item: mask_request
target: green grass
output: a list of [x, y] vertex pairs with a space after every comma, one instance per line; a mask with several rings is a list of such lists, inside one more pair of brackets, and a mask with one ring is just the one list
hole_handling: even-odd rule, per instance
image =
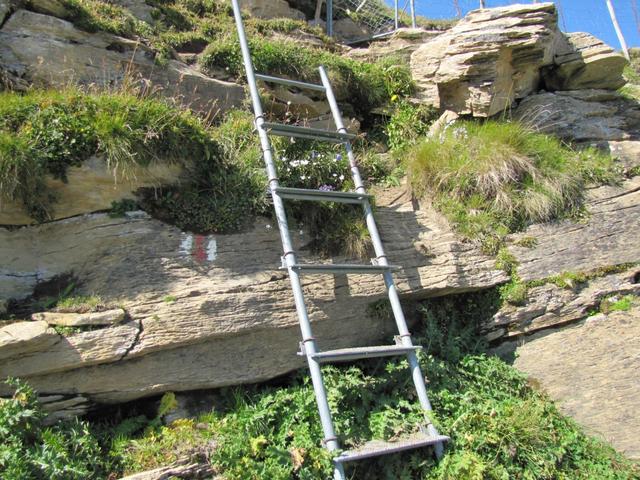
[[66, 181], [68, 167], [79, 165], [92, 154], [104, 158], [116, 181], [133, 177], [137, 169], [146, 167], [156, 162], [185, 163], [191, 158], [209, 159], [213, 164], [221, 163], [215, 143], [203, 122], [188, 112], [179, 110], [162, 101], [122, 92], [100, 93], [89, 93], [74, 89], [58, 92], [35, 90], [23, 95], [9, 92], [0, 93], [0, 197], [21, 202], [32, 217], [40, 222], [51, 218], [56, 201], [45, 180], [47, 175]]
[[[81, 28], [90, 31], [104, 31], [140, 41], [152, 47], [156, 54], [156, 61], [161, 64], [176, 56], [176, 52], [200, 53], [208, 45], [198, 60], [204, 68], [219, 67], [238, 77], [244, 76], [233, 18], [228, 4], [207, 0], [152, 1], [154, 21], [153, 25], [138, 20], [126, 9], [112, 3], [99, 0], [61, 0], [67, 11], [66, 18]], [[333, 70], [334, 80], [343, 86], [344, 97], [348, 96], [357, 110], [363, 113], [376, 106], [386, 103], [393, 96], [406, 96], [411, 92], [412, 84], [408, 68], [386, 61], [373, 65], [344, 58], [334, 53], [336, 46], [319, 28], [309, 26], [306, 22], [284, 18], [269, 20], [245, 17], [245, 26], [251, 45], [256, 69], [264, 73], [294, 75], [298, 78], [318, 81], [317, 67], [322, 64]], [[310, 34], [321, 40], [319, 47], [301, 46], [299, 40], [277, 40], [273, 38], [275, 34], [294, 36], [299, 33]]]
[[105, 303], [99, 296], [93, 295], [88, 296], [72, 296], [66, 297], [58, 301], [55, 307], [56, 311], [72, 313], [85, 313], [95, 311], [99, 309], [105, 308]]
[[[372, 63], [358, 61], [340, 56], [325, 49], [310, 47], [301, 47], [298, 41], [283, 39], [279, 40], [260, 36], [250, 37], [249, 42], [253, 63], [257, 72], [290, 77], [306, 81], [319, 83], [318, 67], [322, 65], [326, 67], [339, 100], [348, 101], [359, 113], [366, 114], [373, 108], [387, 103], [393, 98], [405, 97], [413, 91], [413, 83], [407, 66], [397, 64], [393, 59]], [[229, 35], [209, 45], [200, 58], [201, 65], [206, 71], [215, 67], [227, 69], [230, 74], [240, 77], [244, 75], [239, 44], [235, 35]]]
[[634, 101], [640, 101], [640, 63], [637, 58], [632, 58], [632, 63], [624, 68], [623, 75], [628, 83], [619, 90], [622, 95], [627, 98]]
[[629, 294], [631, 295], [614, 295], [607, 297], [601, 301], [600, 306], [600, 312], [607, 314], [618, 311], [629, 311], [634, 306], [640, 304], [638, 296]]
[[437, 138], [428, 138], [417, 145], [407, 157], [408, 172], [415, 194], [419, 196], [430, 195], [436, 207], [446, 215], [454, 228], [466, 238], [480, 240], [488, 253], [497, 253], [505, 235], [521, 230], [531, 223], [544, 222], [569, 216], [583, 207], [584, 189], [587, 184], [613, 183], [621, 178], [612, 158], [593, 149], [575, 151], [552, 137], [530, 131], [520, 124], [491, 121], [480, 123], [461, 121], [448, 128]]

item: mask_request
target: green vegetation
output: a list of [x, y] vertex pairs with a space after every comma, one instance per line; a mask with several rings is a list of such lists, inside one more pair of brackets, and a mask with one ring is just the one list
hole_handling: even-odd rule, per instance
[[640, 63], [638, 58], [634, 56], [630, 65], [624, 68], [623, 75], [628, 83], [620, 89], [620, 93], [625, 97], [636, 102], [640, 100]]
[[78, 165], [93, 153], [104, 157], [116, 180], [132, 178], [138, 168], [144, 168], [155, 162], [183, 162], [188, 158], [198, 158], [221, 166], [216, 146], [203, 123], [189, 112], [179, 110], [164, 102], [123, 92], [89, 94], [73, 89], [58, 92], [46, 91], [33, 91], [23, 95], [8, 92], [0, 93], [0, 197], [21, 201], [28, 213], [37, 221], [50, 219], [55, 200], [45, 181], [46, 175], [66, 181], [67, 168]]
[[591, 183], [613, 183], [620, 177], [611, 158], [593, 149], [575, 151], [549, 136], [531, 132], [518, 123], [489, 121], [482, 123], [461, 121], [448, 128], [437, 138], [428, 138], [416, 146], [408, 157], [408, 171], [413, 188], [417, 195], [431, 194], [435, 204], [447, 217], [455, 229], [465, 237], [481, 241], [486, 252], [497, 253], [506, 235], [522, 229], [530, 223], [548, 221], [570, 215], [582, 207], [585, 185]]
[[632, 263], [621, 264], [598, 268], [588, 271], [571, 272], [569, 271], [562, 272], [558, 275], [530, 281], [526, 282], [522, 282], [518, 276], [511, 269], [511, 280], [507, 283], [499, 287], [499, 290], [502, 300], [514, 305], [521, 305], [526, 303], [528, 290], [537, 287], [550, 284], [553, 284], [560, 288], [577, 291], [582, 288], [591, 280], [618, 273], [624, 272], [637, 265]]
[[437, 119], [438, 113], [436, 109], [430, 106], [416, 106], [406, 101], [401, 101], [394, 106], [393, 112], [385, 128], [386, 133], [388, 140], [388, 146], [395, 155], [399, 156], [405, 152], [407, 148], [412, 146], [425, 137], [428, 132], [430, 125]]
[[124, 217], [126, 213], [131, 211], [138, 210], [139, 207], [136, 201], [131, 199], [124, 199], [119, 201], [113, 201], [109, 212], [109, 216], [113, 218], [119, 218]]
[[[299, 41], [287, 40], [276, 40], [260, 36], [250, 37], [249, 46], [256, 71], [275, 75], [292, 76], [297, 79], [314, 82], [319, 82], [318, 66], [322, 65], [327, 68], [338, 97], [349, 101], [359, 113], [366, 114], [373, 108], [384, 104], [394, 97], [405, 97], [411, 93], [413, 85], [408, 67], [400, 65], [393, 59], [385, 60], [375, 63], [362, 62], [342, 57], [326, 50], [312, 47], [301, 48]], [[231, 35], [219, 41], [210, 44], [203, 53], [200, 60], [203, 67], [208, 70], [214, 67], [227, 69], [233, 76], [242, 76], [244, 72], [239, 44], [235, 35]]]
[[101, 310], [106, 308], [105, 304], [99, 296], [92, 295], [90, 296], [72, 296], [60, 299], [55, 306], [55, 311], [66, 313], [86, 313]]
[[613, 295], [606, 298], [601, 301], [600, 306], [600, 312], [607, 314], [617, 311], [628, 311], [634, 306], [640, 304], [638, 296], [629, 294], [624, 296], [618, 295]]
[[[201, 53], [199, 60], [204, 69], [221, 68], [238, 77], [243, 76], [240, 52], [229, 4], [210, 0], [153, 1], [155, 22], [151, 25], [137, 19], [126, 9], [112, 3], [99, 0], [61, 0], [68, 13], [64, 16], [81, 28], [90, 31], [104, 31], [140, 41], [150, 46], [156, 53], [156, 61], [160, 63], [175, 57], [176, 52]], [[371, 108], [385, 103], [394, 96], [406, 96], [413, 88], [408, 68], [398, 65], [393, 60], [373, 64], [346, 59], [332, 52], [337, 49], [332, 40], [325, 36], [319, 28], [309, 26], [306, 22], [289, 19], [275, 19], [267, 20], [248, 17], [244, 19], [248, 36], [251, 40], [252, 54], [257, 71], [270, 74], [293, 75], [297, 78], [318, 81], [317, 67], [322, 64], [332, 71], [333, 79], [352, 100], [352, 104], [362, 113], [367, 113]], [[299, 33], [312, 34], [321, 40], [320, 46], [307, 45], [301, 48], [299, 40], [274, 39], [274, 33], [293, 35]]]
[[16, 388], [13, 397], [9, 399], [0, 399], [0, 476], [6, 480], [46, 479], [55, 480], [82, 480], [106, 478], [109, 468], [101, 456], [103, 453], [98, 442], [86, 422], [74, 421], [49, 427], [43, 425], [44, 414], [37, 402], [35, 392], [23, 383], [9, 380], [9, 384]]
[[[452, 439], [439, 465], [426, 449], [362, 463], [348, 472], [355, 478], [388, 479], [500, 479], [515, 478], [556, 479], [631, 479], [640, 476], [639, 468], [599, 441], [585, 435], [575, 423], [561, 415], [545, 395], [531, 388], [522, 374], [495, 357], [483, 355], [486, 345], [477, 331], [480, 324], [493, 316], [500, 303], [497, 290], [430, 300], [419, 307], [423, 317], [420, 344], [425, 347], [419, 358], [429, 380], [429, 387], [436, 414], [433, 420]], [[312, 388], [305, 371], [274, 384], [221, 390], [215, 410], [194, 420], [181, 420], [163, 427], [159, 419], [175, 406], [175, 397], [168, 393], [162, 400], [156, 414], [150, 419], [140, 415], [90, 426], [82, 423], [60, 424], [52, 428], [62, 440], [54, 458], [31, 462], [41, 451], [48, 451], [45, 430], [40, 423], [21, 423], [16, 419], [41, 416], [31, 394], [25, 402], [24, 385], [12, 401], [0, 402], [0, 449], [9, 444], [20, 453], [0, 457], [0, 474], [8, 480], [27, 478], [10, 474], [23, 467], [47, 469], [66, 454], [64, 466], [72, 465], [80, 474], [45, 478], [99, 478], [161, 466], [184, 456], [211, 462], [227, 479], [316, 479], [330, 476], [331, 460], [319, 443], [321, 435]], [[343, 445], [350, 447], [370, 438], [395, 438], [416, 429], [422, 420], [406, 370], [406, 361], [377, 360], [324, 369], [330, 402], [336, 414], [336, 426]], [[384, 305], [374, 308], [378, 315], [385, 315]]]

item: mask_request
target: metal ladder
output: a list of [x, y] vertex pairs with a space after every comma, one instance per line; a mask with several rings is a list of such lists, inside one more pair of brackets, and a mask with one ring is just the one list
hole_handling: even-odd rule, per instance
[[[416, 354], [419, 347], [413, 345], [391, 272], [400, 268], [388, 264], [374, 218], [370, 201], [371, 196], [366, 193], [350, 143], [356, 136], [349, 134], [343, 124], [340, 112], [327, 74], [323, 67], [319, 67], [322, 86], [254, 73], [238, 0], [232, 0], [234, 15], [255, 116], [255, 126], [259, 136], [275, 211], [283, 247], [282, 268], [288, 270], [302, 334], [302, 354], [307, 358], [324, 435], [323, 444], [330, 452], [340, 449], [334, 429], [321, 371], [321, 364], [326, 363], [359, 359], [403, 355], [407, 357], [412, 377], [422, 407], [426, 413], [432, 409]], [[395, 345], [351, 348], [319, 352], [313, 335], [307, 312], [300, 276], [314, 274], [379, 274], [383, 275], [399, 334]], [[288, 199], [345, 203], [362, 205], [376, 257], [371, 265], [329, 264], [298, 264], [291, 240], [283, 201]], [[280, 187], [269, 141], [269, 134], [281, 136], [320, 140], [344, 145], [349, 161], [352, 175], [356, 188], [356, 192], [339, 192]], [[323, 92], [327, 97], [338, 132], [265, 122], [256, 80]], [[373, 441], [358, 449], [339, 453], [334, 459], [334, 480], [345, 480], [344, 463], [432, 445], [438, 458], [442, 455], [443, 445], [450, 438], [440, 435], [425, 414], [425, 427], [422, 432], [402, 441], [394, 442]]]

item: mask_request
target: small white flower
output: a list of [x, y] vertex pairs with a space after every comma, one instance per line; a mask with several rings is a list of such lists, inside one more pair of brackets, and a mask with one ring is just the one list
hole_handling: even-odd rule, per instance
[[290, 106], [291, 105], [291, 101], [287, 101], [287, 105]]
[[340, 175], [339, 179], [342, 181], [346, 178], [345, 177], [344, 175]]
[[271, 229], [271, 225], [269, 224], [267, 224], [266, 227], [267, 230], [270, 230]]
[[337, 173], [333, 173], [332, 175], [334, 178], [338, 176], [338, 174]]
[[299, 236], [300, 234], [301, 236], [304, 234], [303, 230], [300, 230], [299, 232]]
[[305, 175], [301, 175], [300, 178], [301, 180], [305, 180], [306, 178], [306, 176]]

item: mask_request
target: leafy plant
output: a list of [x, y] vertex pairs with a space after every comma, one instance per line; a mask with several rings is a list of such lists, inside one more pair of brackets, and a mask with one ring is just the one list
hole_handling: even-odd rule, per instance
[[124, 217], [127, 212], [133, 211], [138, 209], [139, 207], [136, 201], [131, 199], [123, 199], [119, 201], [113, 201], [108, 215], [112, 218], [119, 218]]
[[11, 399], [0, 399], [0, 475], [3, 479], [10, 480], [36, 479], [43, 478], [54, 480], [70, 480], [99, 479], [105, 476], [105, 463], [97, 440], [90, 431], [88, 424], [77, 420], [48, 427], [43, 426], [44, 414], [38, 404], [35, 392], [27, 384], [9, 378], [8, 382], [15, 390]]
[[430, 126], [437, 118], [437, 110], [430, 106], [417, 106], [407, 101], [401, 101], [395, 106], [389, 121], [385, 126], [389, 147], [394, 153], [398, 154], [402, 152], [407, 148], [413, 146], [416, 142], [427, 134]]

